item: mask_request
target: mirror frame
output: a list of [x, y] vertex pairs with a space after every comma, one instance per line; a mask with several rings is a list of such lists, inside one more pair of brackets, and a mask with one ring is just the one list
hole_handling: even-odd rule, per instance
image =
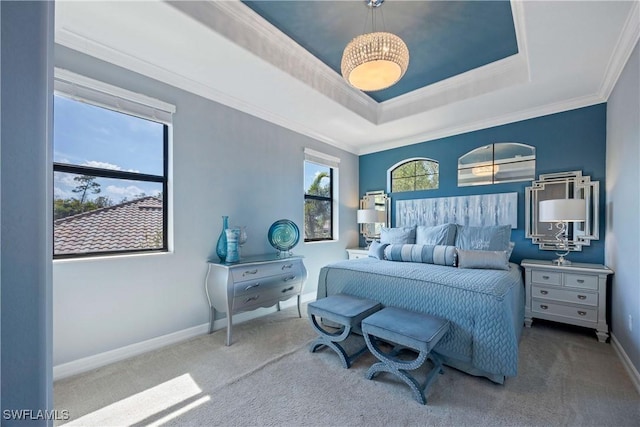
[[532, 181], [532, 187], [525, 187], [525, 238], [532, 238], [532, 243], [537, 244], [541, 250], [558, 250], [556, 235], [557, 231], [551, 223], [542, 223], [538, 221], [539, 201], [563, 198], [578, 198], [585, 199], [586, 219], [584, 223], [569, 223], [568, 234], [569, 251], [581, 251], [583, 246], [589, 246], [592, 240], [599, 240], [599, 182], [590, 180], [590, 176], [583, 176], [581, 171], [566, 172], [547, 174], [541, 174], [538, 180]]
[[380, 223], [370, 224], [360, 224], [360, 232], [365, 239], [374, 240], [380, 238], [380, 231], [381, 227], [389, 227], [390, 221], [390, 198], [383, 190], [366, 192], [362, 199], [360, 201], [360, 209], [367, 209], [374, 208], [377, 210], [385, 211], [385, 217], [386, 221], [384, 224]]

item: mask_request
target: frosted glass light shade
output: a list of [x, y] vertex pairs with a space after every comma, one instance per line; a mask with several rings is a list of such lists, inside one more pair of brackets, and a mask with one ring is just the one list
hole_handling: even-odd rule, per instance
[[341, 72], [346, 81], [356, 88], [365, 91], [375, 91], [387, 88], [399, 81], [406, 72], [409, 61], [409, 52], [407, 46], [401, 38], [391, 33], [385, 32], [372, 32], [355, 37], [344, 49], [341, 64]]
[[553, 199], [539, 202], [539, 222], [580, 222], [586, 220], [586, 205], [584, 199]]

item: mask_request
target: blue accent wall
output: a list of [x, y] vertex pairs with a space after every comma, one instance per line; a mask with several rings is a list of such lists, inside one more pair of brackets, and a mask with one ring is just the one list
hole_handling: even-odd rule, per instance
[[392, 204], [392, 221], [394, 221], [395, 201], [399, 200], [495, 193], [518, 192], [518, 228], [512, 230], [512, 239], [516, 244], [511, 260], [517, 263], [524, 258], [549, 259], [557, 258], [553, 251], [541, 251], [525, 237], [524, 222], [525, 213], [524, 188], [531, 186], [531, 181], [478, 186], [457, 187], [457, 161], [460, 156], [477, 147], [496, 142], [518, 142], [534, 146], [536, 150], [536, 179], [541, 174], [578, 170], [600, 183], [599, 224], [600, 238], [589, 246], [585, 246], [581, 252], [572, 252], [567, 258], [577, 262], [604, 263], [605, 203], [606, 103], [458, 135], [361, 156], [359, 166], [360, 197], [368, 191], [387, 189], [387, 169], [405, 159], [415, 157], [427, 157], [438, 161], [440, 165], [440, 182], [439, 189], [391, 194]]

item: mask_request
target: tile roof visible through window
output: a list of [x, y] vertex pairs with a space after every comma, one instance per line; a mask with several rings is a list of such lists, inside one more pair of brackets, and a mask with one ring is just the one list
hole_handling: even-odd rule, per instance
[[61, 255], [153, 248], [162, 248], [163, 218], [163, 204], [161, 198], [150, 196], [71, 216], [54, 221], [54, 254]]

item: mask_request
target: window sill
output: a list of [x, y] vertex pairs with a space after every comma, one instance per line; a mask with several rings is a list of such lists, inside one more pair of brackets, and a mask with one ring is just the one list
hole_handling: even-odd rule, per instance
[[100, 255], [94, 256], [88, 256], [64, 258], [53, 259], [53, 264], [58, 264], [82, 262], [93, 262], [112, 261], [122, 259], [140, 258], [161, 257], [169, 256], [173, 255], [174, 251], [163, 251], [161, 252], [131, 253], [132, 254], [113, 254], [101, 256]]

